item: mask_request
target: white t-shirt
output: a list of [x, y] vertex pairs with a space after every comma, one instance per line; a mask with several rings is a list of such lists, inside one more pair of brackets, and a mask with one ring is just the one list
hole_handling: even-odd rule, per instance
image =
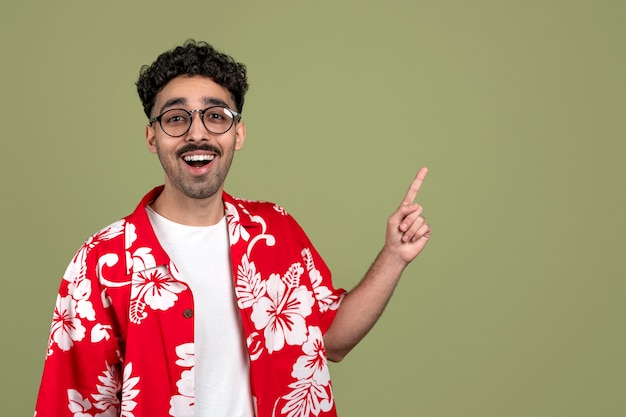
[[168, 254], [178, 269], [180, 278], [190, 286], [194, 300], [194, 311], [195, 393], [194, 416], [199, 417], [229, 416], [236, 417], [250, 417], [254, 416], [249, 375], [249, 366], [240, 315], [236, 304], [231, 267], [227, 222], [225, 217], [215, 225], [199, 227], [179, 224], [166, 219], [148, 207], [147, 212], [159, 242]]

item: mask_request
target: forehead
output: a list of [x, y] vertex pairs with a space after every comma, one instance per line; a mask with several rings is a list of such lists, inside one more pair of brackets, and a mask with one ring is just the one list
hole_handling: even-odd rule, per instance
[[183, 75], [170, 80], [157, 95], [155, 101], [154, 110], [160, 112], [168, 102], [175, 102], [199, 109], [211, 99], [225, 102], [230, 108], [234, 108], [234, 103], [231, 95], [227, 89], [207, 77], [198, 75], [190, 76]]

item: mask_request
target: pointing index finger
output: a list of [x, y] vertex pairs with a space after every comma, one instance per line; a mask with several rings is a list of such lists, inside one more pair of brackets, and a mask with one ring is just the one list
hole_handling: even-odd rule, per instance
[[422, 167], [418, 172], [415, 178], [411, 184], [403, 200], [402, 204], [412, 204], [419, 191], [424, 180], [428, 172], [428, 167]]

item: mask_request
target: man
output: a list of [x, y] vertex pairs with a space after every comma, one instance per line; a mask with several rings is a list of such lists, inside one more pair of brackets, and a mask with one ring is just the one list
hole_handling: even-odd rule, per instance
[[157, 154], [165, 173], [165, 183], [147, 194], [133, 213], [92, 236], [79, 250], [64, 275], [57, 299], [35, 416], [120, 416], [132, 417], [187, 416], [336, 416], [327, 360], [339, 361], [365, 336], [381, 314], [406, 265], [420, 253], [431, 235], [420, 205], [413, 203], [427, 170], [421, 168], [397, 211], [388, 218], [385, 245], [360, 284], [349, 292], [333, 288], [330, 271], [295, 220], [276, 204], [236, 199], [222, 190], [235, 152], [243, 147], [247, 130], [241, 116], [247, 85], [245, 67], [207, 44], [191, 41], [159, 56], [152, 65], [142, 68], [137, 86], [147, 117], [146, 137], [149, 150]]

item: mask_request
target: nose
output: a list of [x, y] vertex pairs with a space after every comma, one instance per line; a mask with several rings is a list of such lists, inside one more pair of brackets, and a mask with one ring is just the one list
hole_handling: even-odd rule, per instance
[[187, 133], [187, 140], [193, 141], [197, 141], [208, 140], [208, 132], [203, 123], [202, 118], [203, 113], [199, 110], [193, 110], [191, 116], [190, 121], [191, 125]]

